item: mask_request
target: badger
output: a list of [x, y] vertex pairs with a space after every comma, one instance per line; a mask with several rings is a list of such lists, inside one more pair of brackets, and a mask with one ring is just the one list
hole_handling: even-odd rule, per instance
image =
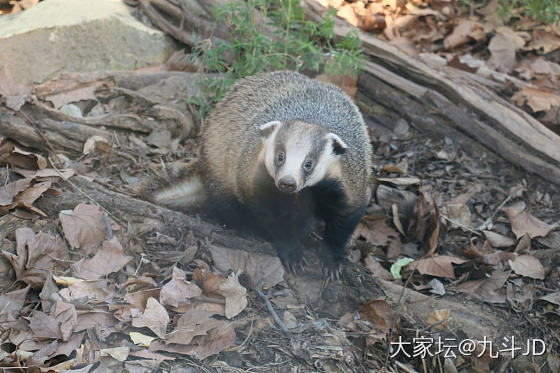
[[345, 257], [345, 248], [368, 203], [368, 182], [370, 174], [371, 143], [365, 123], [357, 107], [340, 88], [308, 78], [300, 73], [283, 71], [261, 74], [240, 80], [220, 101], [203, 125], [201, 135], [201, 152], [198, 162], [198, 173], [156, 194], [154, 199], [161, 204], [183, 209], [198, 208], [227, 225], [239, 228], [252, 228], [272, 244], [285, 266], [292, 271], [305, 260], [303, 253], [304, 243], [318, 220], [323, 226], [323, 251], [320, 255], [325, 275], [338, 277]]

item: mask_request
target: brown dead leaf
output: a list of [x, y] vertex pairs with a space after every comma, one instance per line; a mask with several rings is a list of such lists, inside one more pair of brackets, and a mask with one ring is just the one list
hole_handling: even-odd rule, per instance
[[82, 343], [83, 338], [85, 333], [83, 332], [81, 333], [75, 333], [71, 335], [68, 341], [64, 342], [58, 341], [58, 345], [56, 355], [64, 355], [69, 356], [73, 352], [79, 348]]
[[184, 272], [175, 267], [174, 267], [171, 281], [170, 281], [162, 287], [159, 297], [159, 299], [162, 305], [169, 305], [173, 307], [179, 307], [191, 303], [191, 298], [202, 296], [202, 290], [197, 285], [186, 280]]
[[[8, 139], [3, 139], [0, 143], [0, 166], [8, 165], [19, 173], [19, 169], [31, 170], [35, 171], [39, 168], [40, 169], [46, 167], [46, 162], [45, 158], [37, 154], [26, 151], [22, 149], [14, 142]], [[26, 177], [28, 176], [24, 175], [22, 176]]]
[[106, 280], [88, 281], [79, 280], [68, 284], [66, 288], [61, 289], [59, 292], [60, 295], [66, 302], [74, 304], [85, 304], [92, 301], [101, 302], [109, 302], [115, 295], [115, 291], [114, 286], [108, 284]]
[[248, 303], [246, 294], [248, 293], [245, 288], [241, 286], [238, 279], [238, 275], [235, 273], [233, 273], [228, 276], [228, 278], [221, 283], [219, 287], [222, 294], [225, 298], [225, 314], [228, 319], [230, 319], [238, 314], [245, 309]]
[[434, 255], [434, 256], [417, 260], [408, 265], [408, 269], [417, 269], [421, 274], [425, 274], [434, 276], [441, 277], [455, 278], [455, 276], [452, 264], [461, 264], [469, 261], [455, 256], [449, 255]]
[[256, 254], [241, 250], [235, 250], [215, 245], [211, 245], [210, 250], [214, 264], [219, 271], [225, 274], [231, 270], [236, 271], [240, 271], [246, 274], [249, 278], [250, 286], [254, 288], [263, 285], [268, 287], [272, 287], [283, 281], [284, 273], [284, 269], [281, 262], [277, 256], [272, 256]]
[[386, 28], [387, 24], [385, 19], [385, 15], [379, 7], [375, 6], [378, 4], [369, 3], [365, 11], [364, 15], [360, 21], [360, 26], [364, 31], [377, 33], [382, 32]]
[[105, 214], [98, 206], [87, 204], [80, 204], [75, 207], [73, 211], [67, 210], [60, 212], [59, 217], [65, 237], [73, 248], [77, 249], [81, 248], [86, 250], [86, 254], [92, 253], [93, 249], [99, 245], [106, 237], [107, 231]]
[[451, 221], [467, 227], [472, 227], [472, 221], [470, 209], [467, 205], [468, 200], [475, 194], [475, 191], [469, 191], [460, 195], [459, 195], [451, 200], [446, 204], [448, 211], [449, 216], [448, 216]]
[[544, 279], [544, 269], [541, 263], [538, 259], [533, 256], [529, 255], [521, 255], [509, 262], [510, 266], [514, 272], [522, 276], [540, 280]]
[[512, 226], [512, 230], [518, 239], [519, 238], [527, 234], [532, 238], [539, 237], [543, 237], [547, 236], [554, 226], [549, 225], [535, 217], [527, 211], [519, 212], [518, 207], [514, 206], [505, 209], [506, 214]]
[[560, 291], [556, 291], [558, 292], [551, 293], [547, 295], [543, 296], [540, 297], [539, 300], [543, 300], [554, 304], [558, 306], [560, 306]]
[[358, 27], [359, 23], [360, 23], [358, 18], [352, 6], [348, 4], [345, 4], [339, 8], [338, 9], [337, 16], [344, 19], [353, 26]]
[[35, 310], [33, 310], [31, 316], [29, 320], [30, 322], [29, 326], [32, 332], [34, 338], [61, 339], [62, 335], [60, 329], [59, 322], [53, 317], [49, 316], [43, 312]]
[[28, 286], [23, 289], [13, 291], [8, 293], [0, 294], [0, 315], [4, 316], [8, 314], [18, 315], [25, 302], [30, 287]]
[[12, 204], [15, 198], [18, 194], [26, 189], [31, 185], [32, 179], [28, 178], [24, 178], [26, 179], [21, 179], [4, 185], [0, 187], [0, 206], [8, 206]]
[[63, 341], [68, 341], [72, 334], [74, 328], [77, 323], [77, 312], [75, 307], [73, 304], [67, 303], [61, 301], [57, 301], [55, 307], [54, 312], [52, 313], [55, 318], [60, 324], [61, 337]]
[[454, 28], [452, 33], [447, 36], [444, 40], [444, 45], [446, 49], [452, 49], [475, 40], [479, 40], [485, 37], [484, 27], [479, 22], [472, 20], [463, 18], [459, 18], [458, 23]]
[[10, 262], [14, 269], [17, 279], [24, 282], [35, 289], [40, 289], [45, 281], [49, 272], [57, 272], [65, 270], [68, 266], [68, 254], [64, 243], [59, 236], [54, 236], [41, 232], [36, 236], [30, 228], [17, 228], [16, 233], [17, 256], [5, 251], [1, 252]]
[[33, 365], [43, 365], [46, 360], [52, 357], [57, 350], [58, 344], [56, 340], [45, 346], [41, 348], [32, 355], [30, 359], [27, 360], [27, 363]]
[[541, 88], [536, 88], [523, 85], [522, 89], [514, 94], [511, 99], [517, 106], [522, 107], [526, 104], [529, 106], [534, 113], [541, 112], [546, 112], [554, 108], [560, 107], [560, 96], [557, 94], [549, 90]]
[[370, 254], [368, 255], [367, 255], [365, 259], [364, 259], [366, 267], [372, 273], [373, 277], [378, 278], [379, 278], [390, 281], [394, 279], [393, 278], [390, 272], [385, 269], [379, 262], [375, 260], [371, 254]]
[[133, 327], [147, 327], [154, 332], [157, 336], [161, 338], [165, 338], [168, 322], [169, 324], [169, 316], [165, 308], [154, 298], [149, 298], [146, 307], [144, 311], [141, 315], [137, 317], [133, 317], [132, 322]]
[[124, 297], [125, 302], [130, 304], [137, 308], [142, 312], [143, 312], [146, 307], [148, 299], [153, 297], [154, 298], [159, 298], [161, 289], [147, 289], [149, 290], [144, 290], [131, 293], [126, 293]]
[[535, 50], [542, 51], [543, 54], [547, 54], [559, 48], [560, 48], [560, 36], [551, 30], [544, 30], [534, 29], [532, 35], [532, 39], [528, 46], [529, 49]]
[[220, 328], [216, 328], [210, 331], [208, 335], [195, 337], [190, 345], [169, 344], [167, 345], [159, 341], [155, 341], [150, 344], [150, 351], [163, 351], [182, 354], [192, 356], [200, 360], [202, 360], [212, 355], [214, 355], [234, 345], [236, 336], [233, 324], [228, 324], [227, 326]]
[[215, 297], [221, 300], [222, 296], [219, 288], [224, 279], [220, 276], [210, 271], [204, 270], [198, 268], [194, 270], [193, 279], [202, 289], [204, 294], [208, 296]]
[[382, 299], [373, 299], [367, 303], [362, 306], [358, 311], [362, 319], [370, 321], [376, 328], [384, 333], [386, 333], [391, 329], [394, 316], [394, 314], [389, 304], [386, 300]]
[[182, 315], [177, 322], [177, 328], [166, 336], [166, 343], [189, 345], [194, 337], [203, 335], [207, 335], [207, 332], [216, 328], [221, 328], [228, 324], [226, 321], [215, 319], [211, 317], [213, 313], [195, 309], [191, 309]]
[[124, 362], [127, 359], [130, 352], [130, 348], [128, 347], [115, 347], [111, 348], [101, 349], [99, 351], [101, 357], [107, 356], [112, 358], [120, 362]]
[[488, 46], [491, 56], [488, 62], [492, 66], [493, 66], [499, 71], [509, 73], [514, 69], [517, 63], [516, 58], [516, 51], [525, 45], [525, 40], [519, 36], [512, 30], [506, 27], [500, 27], [497, 34], [493, 36]]
[[488, 231], [484, 230], [483, 232], [486, 238], [492, 247], [496, 247], [500, 248], [505, 247], [510, 247], [514, 245], [515, 244], [515, 240], [514, 240], [509, 237], [490, 231]]
[[124, 255], [124, 250], [115, 236], [110, 241], [104, 241], [102, 247], [97, 252], [93, 258], [89, 259], [83, 259], [73, 265], [74, 275], [77, 277], [89, 280], [95, 280], [114, 272], [118, 271], [132, 259], [132, 257]]
[[510, 275], [511, 271], [506, 272], [497, 270], [493, 272], [491, 276], [485, 279], [469, 281], [459, 284], [456, 288], [457, 290], [468, 293], [483, 300], [484, 301], [493, 304], [505, 303], [505, 296], [500, 291]]
[[[114, 327], [117, 324], [118, 320], [114, 318], [110, 312], [101, 312], [83, 312], [78, 314], [78, 318], [76, 326], [74, 328], [74, 332], [80, 332], [89, 329], [94, 329], [99, 330], [100, 334], [107, 335], [111, 334], [106, 331], [116, 331]], [[105, 329], [105, 333], [100, 333], [104, 331], [101, 329]]]
[[21, 207], [26, 208], [43, 216], [46, 216], [46, 214], [37, 208], [32, 205], [45, 192], [49, 189], [51, 185], [51, 181], [44, 181], [29, 187], [15, 197], [13, 203], [8, 206], [7, 205], [7, 209], [12, 209], [17, 207]]
[[437, 323], [437, 325], [433, 328], [437, 330], [442, 330], [446, 328], [447, 328], [447, 322], [444, 320], [448, 320], [450, 317], [450, 309], [438, 309], [440, 310], [435, 310], [431, 313], [428, 316], [426, 322], [428, 326], [430, 326]]
[[87, 75], [76, 73], [63, 73], [55, 78], [36, 86], [33, 91], [36, 95], [47, 101], [51, 101], [57, 109], [71, 102], [75, 102], [83, 100], [96, 100], [95, 89], [105, 83], [109, 86], [115, 85], [102, 73], [95, 73]]
[[365, 216], [354, 232], [354, 238], [362, 237], [369, 243], [378, 246], [387, 246], [391, 240], [398, 240], [399, 233], [389, 226], [386, 219], [376, 219]]

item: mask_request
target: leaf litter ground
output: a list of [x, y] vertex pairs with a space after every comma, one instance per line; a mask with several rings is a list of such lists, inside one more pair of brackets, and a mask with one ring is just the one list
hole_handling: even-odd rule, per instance
[[[433, 141], [411, 131], [391, 139], [376, 139], [376, 177], [372, 181], [373, 197], [367, 213], [355, 233], [348, 260], [354, 272], [345, 271], [338, 286], [323, 289], [322, 297], [331, 302], [332, 310], [317, 309], [317, 298], [291, 286], [306, 277], [286, 275], [276, 256], [228, 248], [195, 239], [179, 227], [126, 222], [126, 215], [114, 220], [115, 211], [105, 211], [89, 201], [47, 217], [33, 202], [43, 198], [64, 198], [68, 184], [61, 179], [79, 172], [125, 191], [131, 186], [118, 170], [136, 170], [134, 182], [152, 177], [138, 165], [109, 151], [95, 150], [66, 169], [38, 166], [39, 154], [27, 153], [29, 165], [24, 172], [8, 161], [9, 181], [1, 188], [3, 209], [13, 214], [4, 215], [3, 261], [4, 271], [1, 297], [2, 367], [32, 367], [37, 371], [96, 371], [100, 369], [146, 371], [181, 366], [212, 370], [249, 369], [283, 371], [282, 365], [306, 370], [340, 368], [353, 370], [381, 369], [385, 362], [388, 336], [411, 338], [418, 330], [433, 336], [459, 336], [461, 332], [448, 327], [448, 320], [462, 317], [451, 308], [432, 310], [424, 320], [415, 319], [402, 310], [399, 299], [381, 292], [373, 299], [356, 299], [350, 308], [334, 304], [349, 287], [368, 286], [377, 278], [403, 285], [432, 297], [438, 294], [452, 303], [465, 300], [483, 305], [484, 310], [510, 320], [508, 332], [523, 338], [543, 338], [551, 352], [539, 362], [553, 366], [558, 350], [559, 287], [558, 194], [534, 176], [524, 175], [486, 154], [477, 159], [469, 158], [449, 140]], [[494, 371], [496, 362], [491, 359], [466, 358], [453, 360], [455, 365], [476, 367], [479, 371]], [[289, 330], [288, 335], [281, 332], [256, 289], [267, 296], [276, 315]], [[414, 260], [401, 268], [402, 280], [394, 280], [390, 268], [404, 257]], [[419, 366], [421, 359], [389, 359], [388, 366]], [[4, 159], [8, 159], [21, 149], [7, 147]], [[153, 166], [148, 152], [141, 163]], [[185, 157], [169, 152], [169, 158]], [[423, 360], [435, 364], [437, 357]]]

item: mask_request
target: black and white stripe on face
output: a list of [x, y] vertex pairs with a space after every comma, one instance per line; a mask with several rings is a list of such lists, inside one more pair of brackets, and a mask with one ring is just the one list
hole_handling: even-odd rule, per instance
[[330, 167], [337, 162], [346, 149], [344, 142], [336, 135], [328, 132], [322, 127], [299, 121], [287, 121], [285, 122], [270, 122], [275, 124], [262, 126], [269, 132], [268, 138], [264, 140], [265, 162], [269, 174], [273, 177], [279, 190], [284, 192], [295, 193], [308, 186], [314, 185], [321, 181], [328, 172]]

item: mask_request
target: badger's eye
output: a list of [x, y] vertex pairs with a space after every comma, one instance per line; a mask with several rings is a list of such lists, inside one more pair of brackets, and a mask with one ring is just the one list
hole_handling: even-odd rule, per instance
[[308, 159], [304, 162], [303, 167], [304, 169], [308, 171], [313, 167], [313, 161], [309, 159]]
[[285, 160], [285, 154], [283, 152], [279, 152], [276, 157], [276, 163], [279, 164], [283, 164]]

